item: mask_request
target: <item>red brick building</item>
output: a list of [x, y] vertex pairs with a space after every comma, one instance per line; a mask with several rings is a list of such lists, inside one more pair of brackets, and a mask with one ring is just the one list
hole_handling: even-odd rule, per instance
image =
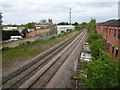
[[37, 31], [35, 29], [35, 31], [27, 33], [26, 36], [26, 38], [30, 37], [34, 37], [37, 36]]
[[44, 28], [49, 28], [49, 25], [35, 25], [35, 30], [46, 29]]
[[48, 22], [44, 22], [43, 20], [40, 22], [43, 22], [36, 25], [35, 26], [35, 30], [46, 29], [47, 28], [51, 28], [49, 27], [55, 25], [52, 23], [52, 19], [48, 19]]
[[48, 19], [48, 22], [47, 22], [43, 20], [39, 23], [35, 25], [34, 31], [32, 31], [26, 34], [26, 37], [30, 37], [39, 36], [45, 36], [40, 34], [43, 32], [44, 34], [45, 32], [48, 33], [44, 35], [46, 36], [47, 35], [51, 35], [56, 34], [57, 30], [55, 25], [52, 23], [52, 19]]
[[118, 58], [118, 57], [120, 54], [119, 55], [120, 45], [120, 19], [118, 20], [110, 20], [105, 22], [99, 23], [96, 25], [96, 32], [101, 34], [103, 37], [103, 38], [105, 45], [105, 49], [108, 53], [112, 55], [112, 57], [117, 58]]

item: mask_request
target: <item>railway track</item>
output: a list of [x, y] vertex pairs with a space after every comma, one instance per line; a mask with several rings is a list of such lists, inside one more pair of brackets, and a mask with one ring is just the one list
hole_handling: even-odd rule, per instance
[[6, 76], [3, 77], [2, 84], [1, 83], [2, 87], [2, 88], [6, 89], [17, 88], [44, 88], [48, 82], [49, 82], [52, 77], [64, 62], [69, 56], [70, 54], [78, 44], [83, 37], [86, 32], [85, 29], [83, 32], [79, 32], [79, 33], [64, 41], [47, 51], [36, 57], [34, 60], [18, 69], [15, 71], [14, 71]]

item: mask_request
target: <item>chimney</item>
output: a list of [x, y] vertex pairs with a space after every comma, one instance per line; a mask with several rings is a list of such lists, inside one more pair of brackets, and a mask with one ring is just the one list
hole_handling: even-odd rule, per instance
[[48, 23], [52, 23], [52, 19], [48, 19]]

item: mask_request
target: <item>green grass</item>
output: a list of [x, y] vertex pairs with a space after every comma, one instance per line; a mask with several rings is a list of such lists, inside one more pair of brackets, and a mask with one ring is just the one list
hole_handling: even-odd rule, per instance
[[5, 40], [1, 41], [0, 40], [0, 44], [3, 43], [5, 43], [7, 41]]
[[6, 48], [2, 50], [2, 61], [4, 62], [17, 60], [15, 59], [20, 58], [26, 58], [30, 56], [35, 56], [44, 51], [57, 44], [64, 40], [66, 38], [70, 37], [71, 35], [76, 33], [78, 31], [72, 31], [74, 32], [64, 34], [64, 35], [57, 36], [52, 38], [48, 40], [35, 42], [24, 44], [26, 45], [22, 45], [18, 47], [14, 48]]

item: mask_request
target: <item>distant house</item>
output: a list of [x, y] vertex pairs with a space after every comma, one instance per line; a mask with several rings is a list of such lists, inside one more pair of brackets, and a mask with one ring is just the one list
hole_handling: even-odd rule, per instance
[[25, 35], [26, 38], [33, 37], [37, 36], [37, 30], [34, 28], [30, 29], [25, 29], [29, 32], [26, 34]]
[[35, 25], [35, 29], [38, 30], [48, 28], [50, 27], [47, 25]]
[[30, 32], [26, 34], [26, 38], [33, 37], [37, 36], [37, 31], [33, 31], [31, 32]]
[[15, 27], [4, 25], [2, 26], [2, 30], [17, 30], [21, 33], [25, 28], [26, 27]]
[[48, 21], [44, 20], [42, 20], [37, 24], [35, 26], [35, 30], [38, 31], [38, 34], [41, 35], [41, 29], [42, 31], [43, 33], [45, 29], [47, 31], [50, 33], [47, 35], [52, 35], [57, 34], [57, 29], [56, 24], [55, 26], [52, 22], [52, 19], [48, 19]]
[[75, 26], [69, 25], [57, 25], [57, 34], [62, 34], [60, 33], [67, 32], [69, 30], [74, 30]]
[[[3, 26], [3, 30], [18, 30], [21, 34], [22, 36], [27, 38], [31, 37], [40, 36], [44, 36], [56, 34], [57, 29], [56, 28], [56, 24], [55, 26], [52, 22], [52, 19], [48, 19], [48, 23], [46, 20], [41, 20], [37, 25], [36, 23], [35, 28], [29, 29], [26, 28], [25, 30], [25, 27], [13, 27]], [[43, 32], [48, 34], [42, 35], [40, 35], [44, 33]]]
[[55, 25], [52, 23], [52, 19], [48, 19], [48, 23], [46, 20], [41, 20], [40, 23], [36, 24], [35, 27], [36, 30], [44, 29], [49, 28]]

